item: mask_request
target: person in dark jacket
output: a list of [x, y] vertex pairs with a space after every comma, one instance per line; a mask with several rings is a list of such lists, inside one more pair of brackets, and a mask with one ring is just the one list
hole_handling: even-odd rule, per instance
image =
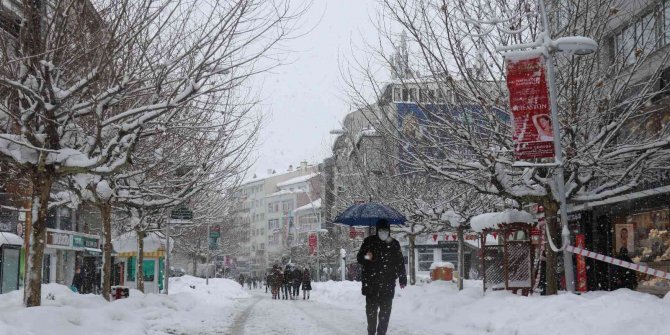
[[81, 267], [77, 266], [75, 269], [75, 273], [72, 282], [72, 287], [74, 287], [75, 288], [77, 293], [83, 293], [83, 285], [85, 274], [81, 271]]
[[293, 271], [292, 288], [292, 292], [291, 297], [293, 300], [297, 300], [299, 298], [300, 288], [302, 282], [302, 278], [303, 274], [300, 268], [296, 267]]
[[271, 276], [271, 285], [272, 299], [279, 299], [280, 297], [280, 290], [283, 285], [283, 274], [280, 268], [279, 269], [279, 265], [275, 264], [272, 271]]
[[293, 272], [290, 266], [291, 265], [287, 265], [284, 272], [282, 294], [283, 299], [285, 300], [289, 299], [291, 292], [292, 282], [293, 276]]
[[387, 220], [381, 219], [376, 223], [377, 234], [366, 237], [357, 255], [357, 262], [362, 266], [362, 294], [366, 296], [366, 311], [369, 335], [385, 335], [388, 327], [395, 287], [396, 278], [399, 279], [400, 287], [404, 288], [408, 282], [402, 253], [399, 242], [390, 236], [390, 226]]
[[311, 287], [311, 275], [307, 266], [304, 270], [302, 277], [303, 300], [308, 299], [309, 299], [309, 295], [312, 288]]
[[[634, 291], [637, 287], [637, 277], [635, 271], [627, 268], [622, 267], [618, 267], [617, 270], [618, 277], [617, 279], [619, 288], [627, 288]], [[618, 259], [631, 263], [633, 263], [632, 259], [629, 257], [627, 247], [621, 247], [618, 254]]]

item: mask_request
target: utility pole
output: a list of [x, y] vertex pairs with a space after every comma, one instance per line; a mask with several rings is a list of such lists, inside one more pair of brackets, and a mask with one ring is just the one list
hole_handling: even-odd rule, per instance
[[165, 276], [164, 281], [165, 279], [164, 288], [164, 292], [167, 296], [168, 294], [169, 288], [170, 266], [170, 235], [169, 228], [170, 218], [168, 217], [166, 221], [165, 228], [166, 246], [165, 269]]
[[210, 238], [211, 230], [211, 225], [209, 222], [207, 225], [207, 241], [208, 241], [207, 245], [207, 249], [206, 268], [206, 285], [210, 284], [209, 283], [209, 268], [211, 249], [211, 245], [210, 241], [211, 237]]

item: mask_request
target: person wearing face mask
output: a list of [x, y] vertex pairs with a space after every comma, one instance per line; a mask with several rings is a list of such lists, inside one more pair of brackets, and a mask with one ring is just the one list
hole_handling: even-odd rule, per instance
[[398, 278], [402, 290], [407, 284], [407, 277], [402, 253], [399, 242], [390, 236], [390, 226], [386, 220], [382, 219], [376, 223], [377, 234], [366, 237], [357, 255], [357, 260], [362, 269], [362, 294], [366, 296], [366, 311], [369, 335], [385, 335], [388, 327], [392, 305], [392, 301], [395, 291], [396, 278]]

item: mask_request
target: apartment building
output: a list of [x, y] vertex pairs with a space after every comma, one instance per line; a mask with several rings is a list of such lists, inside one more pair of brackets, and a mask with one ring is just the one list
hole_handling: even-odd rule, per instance
[[306, 162], [302, 162], [295, 168], [291, 165], [283, 174], [270, 169], [264, 176], [256, 175], [243, 183], [235, 193], [238, 204], [237, 210], [233, 213], [235, 222], [243, 227], [241, 237], [242, 243], [237, 255], [236, 264], [239, 272], [260, 277], [265, 273], [271, 262], [280, 261], [283, 254], [289, 245], [289, 229], [292, 222], [292, 210], [309, 202], [309, 197], [305, 192], [318, 189], [311, 187], [313, 179], [318, 178], [318, 166], [310, 165]]

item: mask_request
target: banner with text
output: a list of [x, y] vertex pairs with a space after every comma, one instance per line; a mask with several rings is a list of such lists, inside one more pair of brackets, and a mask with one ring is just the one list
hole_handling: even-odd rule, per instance
[[318, 241], [317, 243], [317, 238], [316, 233], [312, 233], [310, 234], [309, 235], [308, 240], [309, 254], [311, 255], [315, 255]]
[[554, 152], [552, 124], [545, 70], [545, 61], [543, 55], [522, 55], [506, 56], [507, 78], [507, 86], [509, 91], [512, 116], [513, 139], [515, 143], [515, 159], [528, 159], [554, 157]]

